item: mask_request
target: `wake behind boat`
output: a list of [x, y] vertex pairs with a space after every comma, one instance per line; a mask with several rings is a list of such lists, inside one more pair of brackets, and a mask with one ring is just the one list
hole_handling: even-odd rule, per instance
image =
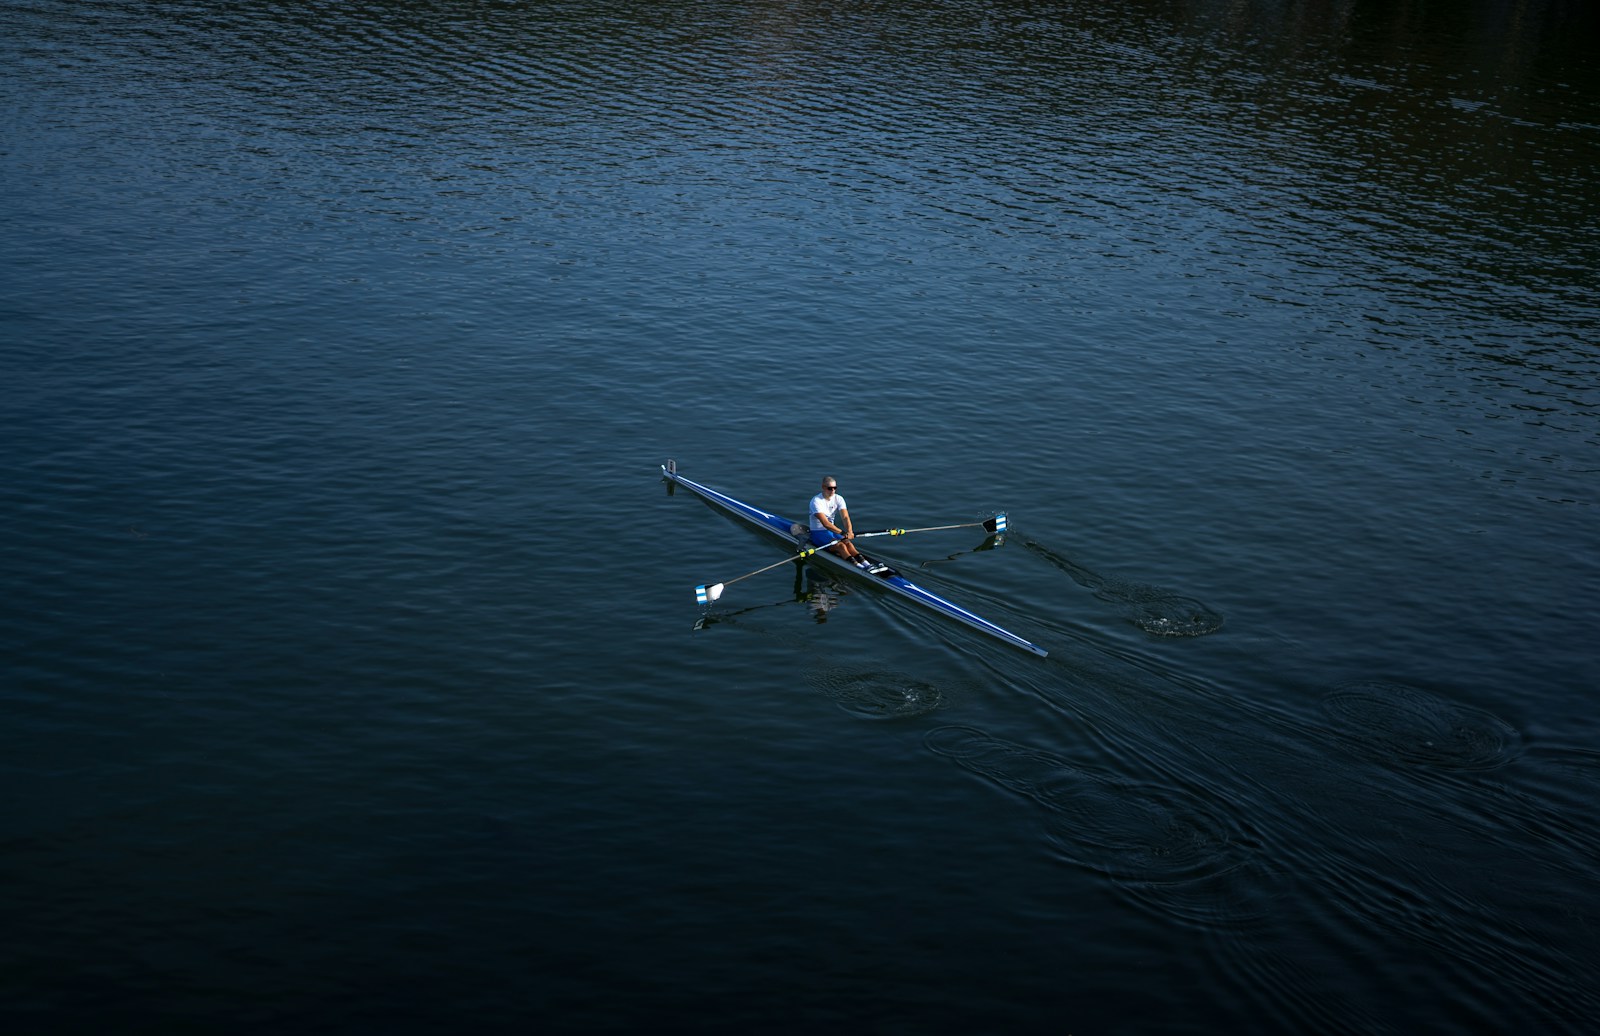
[[[917, 585], [880, 560], [868, 557], [866, 566], [858, 566], [824, 548], [814, 548], [810, 543], [807, 527], [788, 518], [761, 509], [703, 485], [678, 473], [675, 461], [670, 460], [661, 466], [664, 479], [672, 485], [683, 486], [712, 505], [785, 542], [799, 551], [797, 556], [767, 567], [777, 567], [789, 560], [810, 560], [863, 579], [998, 639], [1042, 657], [1048, 655], [1045, 650], [1023, 638]], [[701, 588], [696, 592], [701, 604], [708, 604], [715, 600], [723, 584]], [[1004, 531], [1004, 515], [981, 524], [991, 532]], [[883, 534], [895, 535], [908, 531], [932, 531], [928, 530], [884, 530]], [[958, 528], [962, 526], [944, 526], [938, 528]]]

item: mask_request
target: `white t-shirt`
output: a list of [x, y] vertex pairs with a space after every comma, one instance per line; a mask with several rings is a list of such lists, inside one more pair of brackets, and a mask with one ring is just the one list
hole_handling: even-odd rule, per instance
[[826, 494], [820, 493], [813, 497], [810, 503], [809, 517], [810, 529], [815, 530], [821, 530], [826, 528], [817, 517], [819, 513], [826, 515], [829, 521], [838, 526], [837, 515], [842, 510], [848, 510], [843, 496], [836, 491], [830, 500]]

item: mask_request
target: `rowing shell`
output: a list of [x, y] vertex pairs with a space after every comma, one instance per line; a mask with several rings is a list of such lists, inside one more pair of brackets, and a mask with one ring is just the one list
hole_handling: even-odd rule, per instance
[[[917, 585], [886, 565], [876, 564], [874, 572], [869, 572], [828, 551], [818, 551], [809, 558], [867, 580], [989, 635], [1042, 657], [1048, 655], [1045, 650], [1023, 638]], [[760, 529], [802, 549], [810, 545], [807, 528], [785, 517], [765, 511], [701, 484], [678, 473], [674, 461], [661, 466], [663, 477], [671, 484], [683, 486], [711, 504]]]

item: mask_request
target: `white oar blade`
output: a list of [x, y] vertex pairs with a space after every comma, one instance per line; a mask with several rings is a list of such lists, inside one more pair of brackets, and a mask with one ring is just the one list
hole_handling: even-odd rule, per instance
[[994, 524], [994, 531], [997, 535], [1005, 533], [1007, 528], [1007, 520], [1006, 515], [1002, 513], [995, 516], [993, 520]]
[[704, 585], [696, 587], [697, 603], [703, 606], [717, 601], [723, 593], [724, 584], [720, 583], [708, 586]]

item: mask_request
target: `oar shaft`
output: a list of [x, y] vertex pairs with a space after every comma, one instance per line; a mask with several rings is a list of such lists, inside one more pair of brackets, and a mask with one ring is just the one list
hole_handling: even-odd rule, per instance
[[813, 546], [787, 558], [733, 579], [724, 581], [722, 585], [730, 585], [781, 566], [787, 563], [805, 558], [822, 550], [830, 544], [819, 546]]
[[979, 522], [910, 529], [889, 529], [856, 533], [856, 538], [880, 536], [898, 536], [916, 532], [941, 531], [981, 526], [991, 533], [1000, 533], [1006, 531], [1006, 516], [1001, 514], [989, 519]]
[[729, 585], [768, 571], [794, 561], [803, 559], [835, 545], [840, 540], [835, 540], [825, 544], [811, 546], [800, 552], [784, 559], [740, 576], [720, 583], [700, 585], [696, 587], [697, 601], [703, 605], [711, 603], [721, 596], [722, 591]]
[[[842, 538], [837, 538], [825, 544], [812, 546], [782, 560], [720, 583], [702, 584], [696, 587], [696, 595], [698, 603], [705, 605], [715, 602], [727, 586], [763, 573], [791, 562], [803, 559], [842, 542]], [[1006, 515], [1000, 514], [980, 522], [911, 529], [888, 529], [854, 534], [855, 539], [879, 536], [898, 536], [917, 532], [940, 531], [976, 527], [982, 527], [992, 534], [1003, 533], [1006, 529]]]

